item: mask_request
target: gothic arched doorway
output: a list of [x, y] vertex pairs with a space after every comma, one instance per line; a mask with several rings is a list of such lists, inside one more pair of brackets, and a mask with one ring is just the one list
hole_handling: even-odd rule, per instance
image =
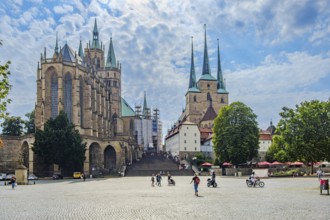
[[95, 175], [97, 175], [100, 171], [102, 168], [102, 153], [100, 145], [97, 143], [93, 143], [90, 145], [89, 154], [89, 170], [90, 174]]
[[104, 168], [110, 172], [112, 172], [116, 171], [116, 153], [115, 149], [111, 146], [107, 146], [105, 150], [104, 151]]

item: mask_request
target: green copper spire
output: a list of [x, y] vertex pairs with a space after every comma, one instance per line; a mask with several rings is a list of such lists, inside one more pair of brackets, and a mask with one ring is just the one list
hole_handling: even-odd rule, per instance
[[98, 31], [96, 17], [95, 20], [93, 32], [93, 39], [92, 43], [91, 48], [95, 48], [99, 49], [100, 48], [99, 41], [99, 36]]
[[206, 24], [204, 24], [205, 32], [205, 36], [204, 51], [203, 69], [202, 75], [209, 75], [211, 74], [210, 70], [209, 61], [207, 47], [206, 29]]
[[113, 45], [112, 41], [112, 37], [111, 36], [110, 41], [107, 57], [106, 63], [106, 67], [117, 67], [116, 65], [116, 61]]
[[194, 62], [194, 58], [193, 43], [193, 37], [191, 37], [192, 39], [191, 56], [191, 62], [190, 75], [188, 91], [195, 91], [195, 92], [199, 91], [197, 87], [196, 78]]
[[218, 43], [218, 59], [217, 76], [217, 82], [218, 80], [217, 85], [218, 93], [227, 93], [225, 94], [229, 93], [226, 91], [225, 84], [223, 78], [223, 76], [221, 66], [220, 54], [219, 39], [217, 39]]
[[200, 80], [215, 81], [217, 80], [211, 75], [211, 74], [209, 62], [207, 46], [206, 29], [206, 24], [204, 24], [205, 32], [205, 38], [204, 49], [204, 53], [203, 66], [202, 75], [200, 79]]
[[78, 54], [82, 59], [84, 56], [84, 55], [82, 47], [82, 42], [80, 39], [79, 49]]

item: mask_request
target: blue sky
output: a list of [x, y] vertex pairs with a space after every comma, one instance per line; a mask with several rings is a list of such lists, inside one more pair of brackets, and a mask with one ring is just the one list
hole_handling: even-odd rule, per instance
[[138, 104], [143, 104], [143, 92], [146, 91], [148, 105], [152, 108], [159, 108], [164, 132], [176, 121], [185, 105], [185, 94], [188, 88], [190, 68], [191, 35], [194, 40], [196, 77], [200, 78], [203, 58], [204, 24], [206, 24], [208, 49], [212, 75], [216, 77], [217, 59], [217, 39], [219, 38], [221, 54], [221, 63], [230, 102], [240, 101], [251, 107], [258, 118], [259, 128], [267, 129], [271, 119], [276, 126], [279, 119], [279, 113], [284, 106], [293, 108], [302, 101], [317, 99], [323, 101], [328, 100], [330, 95], [330, 12], [330, 0], [277, 0], [247, 0], [243, 1], [227, 0], [196, 0], [192, 1], [180, 0], [167, 1], [135, 0], [123, 0], [119, 1], [99, 0], [84, 1], [74, 0], [69, 1], [57, 0], [44, 1], [40, 0], [7, 0], [0, 4], [0, 37], [3, 41], [3, 45], [0, 49], [0, 64], [11, 61], [10, 69], [12, 74], [9, 80], [13, 86], [9, 96], [14, 100], [8, 107], [9, 114], [16, 116], [23, 116], [32, 110], [36, 101], [36, 76], [37, 64], [45, 46], [49, 57], [53, 54], [57, 32], [61, 47], [67, 42], [73, 49], [78, 50], [80, 38], [85, 46], [92, 38], [92, 32], [95, 18], [97, 19], [100, 37], [107, 50], [112, 35], [116, 57], [122, 64], [122, 95], [132, 107]]

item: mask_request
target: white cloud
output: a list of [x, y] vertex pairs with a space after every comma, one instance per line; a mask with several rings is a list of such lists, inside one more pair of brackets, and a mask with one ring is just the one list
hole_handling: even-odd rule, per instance
[[64, 5], [60, 6], [55, 6], [53, 9], [53, 11], [57, 14], [62, 14], [71, 13], [73, 11], [73, 7], [69, 5]]
[[[253, 108], [258, 116], [261, 120], [264, 130], [268, 120], [273, 119], [278, 122], [279, 117], [279, 113], [284, 106], [292, 107], [297, 104], [305, 100], [310, 100], [317, 99], [325, 101], [329, 98], [330, 90], [317, 91], [317, 84], [330, 75], [330, 56], [311, 55], [304, 52], [296, 52], [294, 53], [283, 53], [287, 61], [266, 62], [265, 64], [257, 67], [226, 74], [227, 78], [227, 83], [231, 101], [241, 101]], [[270, 55], [265, 58], [269, 59]]]

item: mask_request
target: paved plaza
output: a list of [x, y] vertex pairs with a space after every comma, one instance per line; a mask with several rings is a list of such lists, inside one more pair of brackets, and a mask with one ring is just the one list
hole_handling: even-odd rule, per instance
[[168, 186], [163, 179], [163, 187], [151, 187], [150, 177], [130, 177], [99, 179], [87, 179], [85, 183], [81, 180], [40, 180], [34, 185], [19, 186], [13, 190], [8, 186], [4, 186], [2, 181], [0, 188], [0, 219], [93, 219], [132, 219], [136, 220], [143, 219], [149, 220], [154, 219], [254, 219], [286, 219], [290, 220], [299, 219], [314, 219], [321, 220], [330, 219], [330, 195], [320, 195], [318, 178], [278, 178], [264, 179], [265, 188], [248, 188], [245, 184], [245, 178], [225, 177], [217, 177], [218, 188], [207, 188], [206, 183], [207, 177], [202, 177], [199, 191], [200, 197], [195, 197], [193, 190], [193, 186], [190, 182], [192, 177], [181, 177], [174, 177], [177, 186]]

